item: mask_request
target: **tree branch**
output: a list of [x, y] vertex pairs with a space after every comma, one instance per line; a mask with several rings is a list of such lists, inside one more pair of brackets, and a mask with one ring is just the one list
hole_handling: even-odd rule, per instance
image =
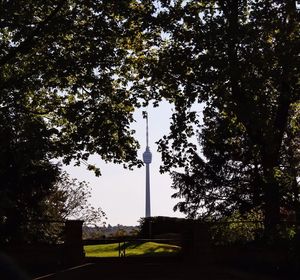
[[57, 6], [48, 17], [45, 18], [44, 21], [40, 22], [35, 29], [31, 32], [29, 37], [22, 43], [17, 47], [11, 49], [9, 53], [1, 59], [0, 60], [0, 65], [2, 66], [9, 62], [12, 59], [19, 53], [24, 54], [30, 50], [32, 49], [32, 44], [40, 38], [43, 33], [46, 29], [47, 26], [54, 18], [59, 12], [67, 1], [65, 0], [61, 0], [59, 4]]

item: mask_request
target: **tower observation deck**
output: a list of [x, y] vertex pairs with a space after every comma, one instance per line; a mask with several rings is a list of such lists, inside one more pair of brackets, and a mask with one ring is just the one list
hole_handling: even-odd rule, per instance
[[150, 151], [149, 146], [149, 142], [148, 124], [148, 114], [146, 114], [146, 149], [144, 153], [143, 154], [143, 160], [146, 165], [146, 194], [145, 213], [145, 217], [151, 217], [151, 213], [150, 196], [150, 165], [152, 161], [152, 154]]

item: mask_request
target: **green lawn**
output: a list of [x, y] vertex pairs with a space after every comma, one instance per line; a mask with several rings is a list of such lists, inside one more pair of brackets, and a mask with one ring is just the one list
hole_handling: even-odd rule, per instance
[[[166, 256], [178, 254], [181, 248], [178, 246], [172, 245], [153, 242], [133, 243], [135, 242], [126, 242], [124, 246], [122, 242], [121, 245], [126, 247], [126, 256]], [[112, 244], [90, 245], [84, 246], [85, 253], [87, 257], [119, 257], [119, 243], [114, 243]]]

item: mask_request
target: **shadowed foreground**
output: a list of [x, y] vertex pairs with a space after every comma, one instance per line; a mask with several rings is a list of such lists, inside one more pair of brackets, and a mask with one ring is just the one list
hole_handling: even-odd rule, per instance
[[251, 280], [249, 279], [263, 280], [289, 279], [287, 275], [283, 276], [276, 275], [273, 271], [272, 273], [244, 270], [225, 266], [194, 264], [188, 264], [179, 259], [167, 258], [128, 259], [114, 260], [103, 260], [94, 262], [95, 259], [90, 258], [88, 263], [72, 267], [53, 273], [32, 277], [37, 280], [42, 279], [47, 280], [62, 279], [66, 280], [70, 279], [74, 280], [85, 279], [104, 279], [108, 280], [121, 279], [146, 279], [165, 280], [170, 279], [174, 280], [185, 279], [195, 279], [212, 280]]

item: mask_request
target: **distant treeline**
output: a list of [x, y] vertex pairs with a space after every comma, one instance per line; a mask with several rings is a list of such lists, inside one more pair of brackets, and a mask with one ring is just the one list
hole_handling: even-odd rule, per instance
[[130, 226], [120, 225], [112, 226], [109, 224], [108, 226], [98, 227], [92, 227], [84, 226], [83, 229], [83, 239], [88, 239], [109, 238], [113, 238], [123, 236], [130, 236], [137, 235], [139, 232], [139, 226]]

